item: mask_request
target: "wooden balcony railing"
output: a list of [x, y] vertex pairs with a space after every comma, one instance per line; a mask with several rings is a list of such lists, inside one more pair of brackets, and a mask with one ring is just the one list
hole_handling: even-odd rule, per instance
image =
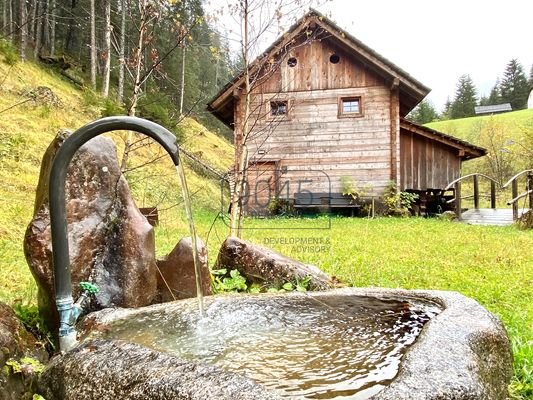
[[[496, 209], [496, 189], [497, 181], [486, 175], [479, 173], [475, 173], [463, 176], [451, 182], [444, 190], [449, 190], [454, 187], [455, 194], [454, 198], [448, 201], [450, 203], [455, 202], [455, 211], [458, 218], [461, 218], [462, 208], [462, 200], [473, 198], [474, 202], [474, 208], [479, 209], [479, 201], [480, 197], [490, 197], [491, 208]], [[473, 181], [473, 195], [465, 196], [463, 197], [461, 193], [461, 183], [465, 180], [471, 178]], [[490, 193], [487, 195], [480, 194], [479, 189], [479, 180], [481, 177], [490, 181]]]
[[[507, 202], [508, 205], [512, 205], [513, 213], [513, 220], [516, 220], [518, 217], [518, 200], [527, 197], [529, 198], [528, 204], [529, 202], [528, 208], [533, 211], [533, 169], [529, 169], [520, 172], [511, 178], [506, 184], [502, 186], [502, 189], [505, 189], [511, 185], [512, 199]], [[519, 178], [523, 178], [521, 177], [525, 178], [525, 191], [519, 195], [518, 188]]]

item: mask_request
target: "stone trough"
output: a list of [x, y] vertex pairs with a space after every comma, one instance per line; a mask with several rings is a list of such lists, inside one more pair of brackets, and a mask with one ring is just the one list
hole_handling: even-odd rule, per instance
[[[257, 295], [213, 296], [208, 299], [207, 306], [219, 300], [240, 303], [252, 298], [268, 299], [279, 299], [281, 295], [284, 301], [305, 298], [310, 301], [322, 301], [333, 295], [350, 298], [396, 299], [403, 301], [422, 301], [436, 305], [442, 310], [427, 322], [416, 340], [403, 356], [395, 378], [369, 395], [354, 395], [338, 398], [387, 400], [410, 399], [438, 400], [505, 399], [512, 372], [512, 356], [506, 332], [499, 320], [473, 300], [454, 292], [434, 291], [414, 291], [387, 289], [344, 288], [323, 292]], [[234, 372], [198, 361], [182, 359], [171, 354], [113, 338], [113, 326], [121, 321], [142, 319], [151, 314], [162, 313], [166, 314], [192, 312], [196, 307], [194, 298], [136, 309], [108, 309], [88, 315], [79, 325], [83, 334], [80, 346], [65, 355], [54, 358], [41, 378], [41, 392], [46, 399], [195, 399], [257, 399], [302, 398], [284, 395], [263, 386], [246, 376], [246, 371]]]

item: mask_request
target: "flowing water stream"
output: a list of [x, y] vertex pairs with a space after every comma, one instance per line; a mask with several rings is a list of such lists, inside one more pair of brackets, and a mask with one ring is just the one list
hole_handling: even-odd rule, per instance
[[211, 363], [227, 370], [244, 374], [286, 398], [333, 399], [365, 399], [375, 394], [392, 381], [396, 375], [403, 355], [416, 338], [427, 321], [440, 312], [440, 308], [432, 303], [415, 300], [398, 300], [333, 294], [320, 296], [304, 295], [224, 297], [210, 298], [205, 317], [201, 317], [193, 308], [179, 308], [177, 304], [162, 310], [142, 313], [113, 322], [105, 337], [122, 339], [140, 344], [156, 350], [170, 353], [182, 358]]
[[191, 237], [193, 260], [197, 292], [197, 298], [200, 316], [205, 315], [201, 276], [200, 265], [198, 258], [198, 252], [196, 231], [195, 229], [192, 212], [190, 196], [184, 171], [183, 162], [180, 161], [176, 167], [180, 180], [185, 208]]

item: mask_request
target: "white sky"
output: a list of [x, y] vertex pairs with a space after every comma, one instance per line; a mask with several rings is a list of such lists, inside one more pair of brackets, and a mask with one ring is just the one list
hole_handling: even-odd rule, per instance
[[[508, 61], [516, 57], [524, 67], [527, 76], [533, 63], [533, 0], [444, 0], [439, 1], [423, 0], [330, 0], [316, 8], [336, 22], [339, 26], [406, 71], [431, 89], [428, 99], [441, 111], [448, 96], [453, 99], [458, 78], [463, 74], [470, 74], [478, 90], [478, 95], [488, 95], [497, 77], [501, 77]], [[229, 0], [207, 0], [207, 9], [228, 4]], [[234, 34], [239, 30], [234, 21], [228, 23]], [[260, 41], [267, 47], [277, 36]]]
[[504, 1], [486, 0], [448, 0], [444, 1], [416, 0], [395, 1], [391, 0], [332, 0], [318, 9], [326, 13], [341, 27], [432, 89], [428, 97], [440, 112], [447, 97], [453, 98], [457, 81], [462, 74], [469, 73], [478, 89], [478, 94], [488, 95], [495, 82], [497, 76], [501, 77], [508, 61], [515, 57], [523, 64], [527, 76], [533, 63], [533, 0], [508, 0]]

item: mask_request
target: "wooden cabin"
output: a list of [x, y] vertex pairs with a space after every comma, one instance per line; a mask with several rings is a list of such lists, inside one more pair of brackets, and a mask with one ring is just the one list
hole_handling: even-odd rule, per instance
[[[461, 162], [484, 155], [486, 150], [444, 134], [412, 123], [403, 118], [431, 91], [426, 86], [343, 30], [317, 11], [311, 10], [251, 64], [249, 71], [251, 86], [249, 127], [250, 131], [246, 144], [249, 156], [246, 209], [250, 213], [263, 213], [273, 198], [284, 198], [301, 205], [301, 197], [314, 198], [308, 205], [325, 204], [349, 205], [342, 197], [343, 182], [350, 181], [368, 197], [379, 197], [392, 180], [402, 190], [409, 190], [424, 194], [444, 189], [447, 184], [460, 176]], [[241, 74], [228, 83], [208, 104], [208, 109], [234, 131], [237, 162], [241, 149], [246, 98], [243, 87], [245, 76]]]

